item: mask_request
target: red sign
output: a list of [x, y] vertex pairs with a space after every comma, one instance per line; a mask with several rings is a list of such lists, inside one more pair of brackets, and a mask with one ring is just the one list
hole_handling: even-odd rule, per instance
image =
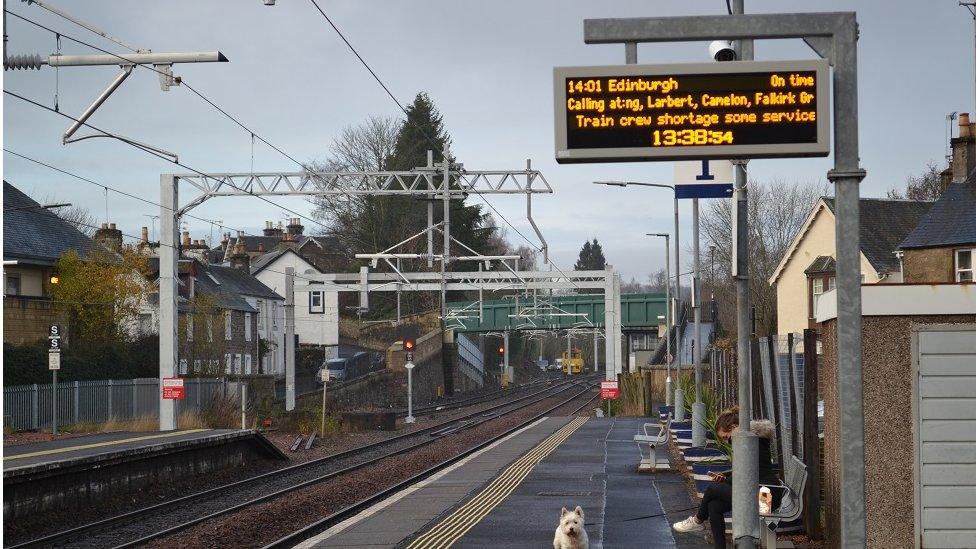
[[162, 399], [181, 400], [185, 399], [185, 394], [184, 379], [176, 377], [178, 378], [163, 378], [162, 383]]
[[601, 381], [600, 388], [600, 393], [601, 399], [608, 400], [614, 400], [619, 398], [620, 394], [619, 386], [617, 381]]

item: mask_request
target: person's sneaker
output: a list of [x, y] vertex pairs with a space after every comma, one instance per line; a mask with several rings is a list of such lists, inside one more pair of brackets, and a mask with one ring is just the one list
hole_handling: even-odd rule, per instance
[[692, 515], [685, 520], [678, 522], [673, 525], [674, 530], [681, 532], [695, 532], [704, 530], [704, 525], [697, 522]]

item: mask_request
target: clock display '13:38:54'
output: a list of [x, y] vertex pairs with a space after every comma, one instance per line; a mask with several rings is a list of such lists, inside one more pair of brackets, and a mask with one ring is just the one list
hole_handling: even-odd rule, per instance
[[682, 130], [654, 130], [652, 134], [652, 146], [683, 146], [733, 144], [733, 132], [729, 130], [684, 129]]

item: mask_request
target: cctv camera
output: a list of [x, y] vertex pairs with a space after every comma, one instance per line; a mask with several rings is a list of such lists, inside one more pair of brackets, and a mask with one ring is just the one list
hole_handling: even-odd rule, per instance
[[733, 61], [736, 59], [736, 54], [730, 41], [724, 40], [717, 40], [711, 42], [709, 46], [709, 53], [715, 60], [720, 62]]

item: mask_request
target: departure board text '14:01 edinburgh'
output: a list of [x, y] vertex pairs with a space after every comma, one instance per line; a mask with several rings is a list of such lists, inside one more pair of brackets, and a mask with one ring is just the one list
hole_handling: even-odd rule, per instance
[[721, 158], [750, 158], [800, 156], [824, 156], [829, 153], [828, 128], [829, 117], [827, 63], [823, 61], [746, 62], [725, 63], [556, 68], [554, 72], [556, 135], [556, 159], [560, 162], [589, 162]]

